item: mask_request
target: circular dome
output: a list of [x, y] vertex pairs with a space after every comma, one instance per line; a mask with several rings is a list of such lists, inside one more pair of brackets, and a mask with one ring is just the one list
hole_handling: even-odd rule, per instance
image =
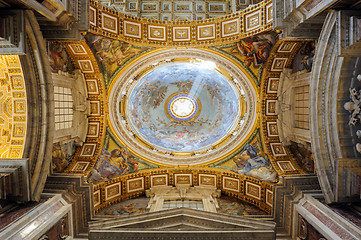
[[169, 50], [155, 51], [136, 60], [115, 77], [109, 89], [109, 127], [121, 143], [137, 156], [145, 160], [160, 164], [177, 165], [194, 165], [208, 163], [229, 156], [241, 146], [250, 134], [256, 123], [257, 115], [257, 96], [254, 86], [240, 68], [228, 60], [215, 53], [196, 49], [184, 49], [180, 50], [170, 49]]
[[195, 61], [182, 63], [178, 62], [161, 63], [134, 83], [127, 94], [128, 98], [128, 107], [127, 120], [132, 131], [147, 142], [160, 151], [171, 152], [199, 152], [209, 148], [235, 128], [238, 122], [240, 109], [238, 89], [232, 86], [229, 80], [207, 62], [201, 61]]

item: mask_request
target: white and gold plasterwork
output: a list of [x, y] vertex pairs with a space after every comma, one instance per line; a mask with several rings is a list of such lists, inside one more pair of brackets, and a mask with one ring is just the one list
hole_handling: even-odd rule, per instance
[[[160, 47], [198, 47], [211, 46], [236, 42], [242, 38], [249, 37], [264, 32], [272, 30], [272, 21], [273, 17], [271, 0], [265, 0], [250, 6], [243, 10], [237, 12], [223, 11], [227, 4], [219, 2], [196, 2], [192, 5], [191, 1], [169, 2], [147, 2], [141, 3], [142, 7], [145, 3], [151, 12], [138, 16], [134, 16], [132, 12], [116, 11], [117, 7], [108, 7], [92, 0], [90, 6], [90, 27], [89, 32], [93, 34], [120, 40], [139, 46]], [[201, 9], [206, 9], [205, 13], [194, 14], [195, 18], [191, 17], [186, 17], [187, 12], [192, 11], [192, 8]], [[139, 13], [138, 7], [138, 2], [134, 1], [129, 3], [128, 7], [132, 7], [130, 11], [136, 11], [133, 13]], [[159, 10], [162, 8], [170, 9], [168, 14], [166, 9]], [[161, 16], [160, 18], [150, 16], [154, 15]], [[173, 13], [177, 9], [179, 10], [177, 14]], [[210, 19], [204, 19], [207, 14]]]

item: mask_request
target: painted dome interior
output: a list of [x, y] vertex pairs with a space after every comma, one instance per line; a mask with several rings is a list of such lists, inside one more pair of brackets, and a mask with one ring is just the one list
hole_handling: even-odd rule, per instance
[[141, 137], [155, 148], [168, 152], [194, 152], [207, 150], [215, 143], [234, 130], [239, 118], [240, 106], [237, 101], [239, 93], [229, 80], [217, 70], [214, 63], [201, 61], [203, 62], [193, 62], [162, 64], [160, 65], [143, 76], [131, 86], [128, 101], [128, 121], [133, 132]]

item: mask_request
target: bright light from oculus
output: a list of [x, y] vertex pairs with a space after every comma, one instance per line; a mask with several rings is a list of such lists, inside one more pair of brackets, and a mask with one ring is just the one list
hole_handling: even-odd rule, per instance
[[193, 101], [190, 99], [185, 97], [182, 97], [175, 99], [172, 104], [172, 112], [176, 115], [180, 117], [185, 117], [189, 116], [193, 113], [195, 109], [195, 105]]

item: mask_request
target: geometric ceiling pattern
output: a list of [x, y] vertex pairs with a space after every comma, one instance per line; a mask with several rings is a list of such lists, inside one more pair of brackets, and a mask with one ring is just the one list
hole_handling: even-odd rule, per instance
[[127, 15], [104, 6], [91, 0], [90, 11], [90, 27], [89, 32], [94, 34], [121, 40], [140, 46], [164, 47], [187, 46], [192, 46], [196, 47], [209, 46], [235, 42], [240, 39], [258, 34], [265, 31], [272, 29], [272, 1], [266, 0], [233, 14], [226, 15], [221, 17], [195, 21], [170, 21], [153, 20]]
[[98, 0], [99, 3], [106, 6], [128, 15], [150, 19], [166, 21], [187, 20], [199, 20], [220, 17], [236, 11], [242, 10], [256, 3], [260, 2], [260, 0], [244, 0], [240, 1], [218, 0], [208, 0], [200, 1], [196, 0], [180, 1], [175, 0], [169, 1], [147, 0], [143, 1], [129, 0], [120, 1], [104, 0]]
[[21, 158], [22, 156], [25, 143], [26, 130], [27, 126], [27, 104], [25, 84], [20, 60], [18, 55], [2, 55], [0, 58], [0, 158]]

